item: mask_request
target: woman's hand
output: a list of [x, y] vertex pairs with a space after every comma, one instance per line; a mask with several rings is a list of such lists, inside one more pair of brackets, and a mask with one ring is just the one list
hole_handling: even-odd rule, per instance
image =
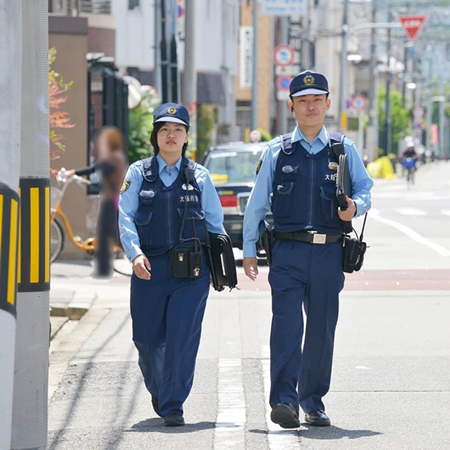
[[70, 178], [74, 176], [75, 174], [75, 170], [73, 169], [71, 170], [66, 170], [64, 173], [64, 175], [68, 178]]
[[151, 267], [150, 263], [148, 259], [145, 255], [138, 255], [132, 262], [133, 271], [138, 278], [145, 280], [150, 280], [151, 278]]

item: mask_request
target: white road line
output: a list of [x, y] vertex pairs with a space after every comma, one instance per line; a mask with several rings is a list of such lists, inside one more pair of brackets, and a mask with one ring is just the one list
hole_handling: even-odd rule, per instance
[[446, 257], [450, 256], [450, 250], [425, 238], [421, 235], [409, 227], [405, 225], [395, 221], [381, 217], [378, 211], [372, 211], [372, 218], [376, 220], [381, 223], [383, 223], [397, 229], [402, 232], [407, 236], [417, 242], [430, 248], [435, 251], [440, 255]]
[[450, 216], [450, 210], [441, 210], [441, 214], [443, 215]]
[[263, 375], [264, 383], [264, 390], [266, 406], [266, 420], [268, 428], [268, 438], [270, 450], [300, 450], [299, 434], [299, 430], [286, 430], [273, 423], [270, 418], [271, 409], [269, 404], [270, 388], [270, 360], [262, 360]]
[[426, 215], [425, 211], [420, 210], [415, 208], [409, 207], [411, 208], [398, 208], [396, 209], [400, 214], [408, 216], [424, 216]]
[[214, 436], [214, 450], [245, 449], [245, 438], [246, 408], [241, 360], [238, 358], [232, 358], [228, 359], [219, 359], [218, 388], [218, 413]]

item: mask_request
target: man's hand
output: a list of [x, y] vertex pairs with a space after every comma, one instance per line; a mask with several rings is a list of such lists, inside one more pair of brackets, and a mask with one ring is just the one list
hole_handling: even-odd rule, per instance
[[356, 206], [353, 200], [346, 196], [347, 205], [347, 209], [344, 211], [341, 210], [341, 208], [338, 208], [338, 213], [341, 220], [346, 222], [351, 221], [354, 217], [356, 213]]
[[138, 255], [132, 262], [133, 271], [138, 278], [145, 280], [150, 280], [151, 278], [151, 267], [150, 263], [148, 259], [145, 255]]
[[257, 261], [257, 257], [248, 257], [243, 259], [243, 266], [246, 276], [252, 280], [253, 281], [255, 281], [258, 275]]

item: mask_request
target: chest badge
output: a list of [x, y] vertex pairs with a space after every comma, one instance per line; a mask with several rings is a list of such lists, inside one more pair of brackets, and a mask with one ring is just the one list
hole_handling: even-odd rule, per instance
[[336, 172], [338, 168], [338, 164], [334, 162], [330, 162], [328, 165], [328, 168], [331, 170], [335, 170]]
[[187, 190], [190, 191], [194, 190], [194, 187], [193, 186], [189, 184], [190, 185], [183, 184], [182, 187], [183, 190]]

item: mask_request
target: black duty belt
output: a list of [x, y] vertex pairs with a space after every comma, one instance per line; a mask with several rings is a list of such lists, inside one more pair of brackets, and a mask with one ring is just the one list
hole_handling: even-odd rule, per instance
[[293, 240], [303, 242], [316, 244], [320, 244], [337, 243], [342, 242], [342, 235], [331, 235], [321, 234], [316, 231], [309, 231], [305, 230], [292, 232], [285, 232], [274, 230], [273, 235], [275, 239], [286, 240]]

